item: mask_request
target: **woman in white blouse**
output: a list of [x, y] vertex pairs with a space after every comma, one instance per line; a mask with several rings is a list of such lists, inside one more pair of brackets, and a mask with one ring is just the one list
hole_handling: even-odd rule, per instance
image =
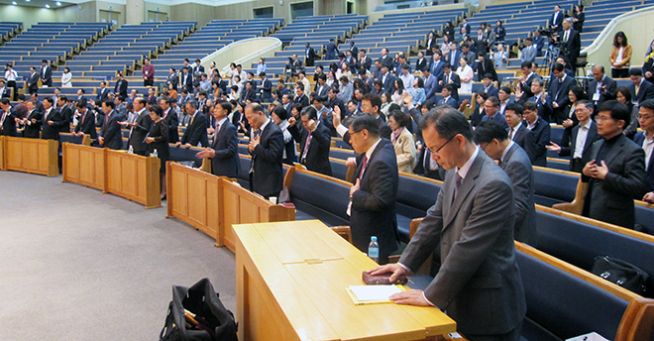
[[4, 79], [6, 82], [6, 86], [10, 88], [13, 88], [13, 94], [14, 100], [16, 99], [18, 95], [17, 90], [18, 92], [16, 81], [18, 77], [17, 73], [13, 68], [12, 64], [7, 64], [6, 67], [4, 75]]
[[461, 81], [461, 85], [460, 92], [468, 94], [472, 93], [472, 87], [474, 75], [472, 68], [468, 65], [468, 61], [466, 57], [460, 57], [460, 65], [457, 69], [456, 72], [459, 77]]
[[72, 74], [69, 68], [67, 67], [65, 67], [63, 73], [61, 77], [61, 83], [63, 88], [71, 88], [72, 86]]

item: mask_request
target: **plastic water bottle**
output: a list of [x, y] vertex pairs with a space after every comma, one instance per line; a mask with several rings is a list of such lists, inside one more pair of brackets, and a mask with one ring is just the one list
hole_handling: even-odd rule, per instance
[[129, 145], [128, 152], [128, 154], [132, 154], [134, 153], [133, 146], [131, 145]]
[[153, 153], [150, 155], [153, 157], [158, 157], [158, 154], [157, 149], [154, 149]]
[[371, 236], [371, 240], [368, 249], [368, 256], [374, 261], [378, 263], [379, 259], [379, 247], [376, 236]]

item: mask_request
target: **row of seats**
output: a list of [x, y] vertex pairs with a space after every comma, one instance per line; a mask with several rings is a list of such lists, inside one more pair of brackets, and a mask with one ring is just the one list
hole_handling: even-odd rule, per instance
[[[144, 58], [151, 57], [185, 36], [195, 29], [196, 22], [150, 22], [137, 25], [123, 25], [72, 59], [65, 63], [70, 68], [74, 77], [81, 77], [97, 79], [105, 79], [112, 78], [117, 71], [125, 71], [129, 69], [133, 69], [142, 62]], [[54, 77], [60, 76], [63, 68], [59, 68], [59, 71], [53, 72]]]
[[41, 61], [45, 59], [57, 64], [76, 53], [103, 35], [111, 28], [111, 24], [103, 23], [38, 23], [15, 37], [0, 48], [0, 64], [11, 63], [15, 65], [14, 69], [20, 74], [25, 75], [29, 74], [29, 68], [33, 66], [40, 67]]
[[16, 35], [22, 30], [23, 26], [21, 22], [0, 22], [0, 44], [10, 39], [14, 36]]
[[590, 45], [594, 41], [613, 18], [625, 13], [647, 7], [654, 6], [654, 0], [600, 0], [594, 2], [585, 9], [585, 21], [581, 37], [581, 45], [582, 49]]

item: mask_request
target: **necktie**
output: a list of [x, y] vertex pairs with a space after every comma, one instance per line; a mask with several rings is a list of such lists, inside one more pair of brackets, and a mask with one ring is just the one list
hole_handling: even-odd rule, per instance
[[365, 170], [367, 166], [368, 160], [367, 155], [364, 154], [363, 158], [362, 159], [362, 163], [360, 171], [358, 178], [361, 181], [365, 172]]
[[513, 140], [514, 134], [514, 128], [510, 128], [509, 136], [511, 140]]
[[425, 173], [431, 169], [430, 165], [431, 153], [429, 149], [425, 147], [425, 155], [423, 163], [425, 164], [423, 166]]
[[196, 114], [194, 114], [191, 118], [189, 125], [192, 125], [194, 121]]
[[[252, 161], [250, 165], [251, 165], [249, 173], [254, 173], [254, 161], [256, 158], [256, 154], [253, 154], [252, 157]], [[257, 129], [254, 131], [253, 138], [254, 139], [256, 139], [260, 137], [262, 131], [260, 130], [262, 129]]]
[[309, 147], [312, 139], [312, 135], [309, 131], [304, 147], [301, 159], [301, 163], [305, 164], [306, 162], [306, 157], [308, 153]]
[[455, 189], [453, 197], [453, 203], [458, 194], [460, 187], [462, 183], [462, 178], [457, 171], [455, 174]]
[[81, 125], [84, 125], [85, 120], [87, 115], [87, 113], [85, 112], [82, 117]]
[[218, 134], [220, 130], [220, 123], [216, 123], [216, 127], [215, 132], [213, 138], [213, 145], [215, 146], [218, 140]]
[[564, 43], [568, 43], [567, 42], [569, 38], [569, 30], [565, 32], [564, 39]]

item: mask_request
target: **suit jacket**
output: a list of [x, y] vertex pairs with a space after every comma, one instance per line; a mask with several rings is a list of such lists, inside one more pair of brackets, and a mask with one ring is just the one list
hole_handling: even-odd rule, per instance
[[449, 171], [434, 205], [428, 211], [426, 216], [400, 258], [400, 262], [415, 272], [436, 249], [435, 257], [439, 258], [441, 265], [439, 271], [424, 292], [427, 299], [457, 321], [457, 330], [463, 334], [486, 335], [506, 333], [519, 326], [524, 317], [526, 309], [524, 290], [515, 257], [514, 240], [514, 201], [511, 181], [502, 169], [480, 150], [455, 195], [455, 171]]
[[508, 125], [506, 121], [504, 116], [503, 116], [498, 112], [496, 112], [492, 117], [487, 114], [482, 117], [481, 120], [482, 122], [489, 121], [491, 120], [496, 122], [503, 126], [506, 129], [508, 129]]
[[[62, 127], [68, 125], [68, 123], [63, 115], [56, 109], [52, 107], [49, 114], [43, 113], [42, 136], [43, 139], [59, 140], [59, 134]], [[49, 125], [47, 121], [53, 121], [53, 125]]]
[[484, 62], [477, 62], [475, 65], [475, 70], [477, 74], [477, 80], [480, 81], [483, 79], [484, 75], [488, 73], [489, 74], [491, 75], [491, 79], [495, 81], [498, 80], [497, 73], [494, 66], [493, 60], [489, 58], [485, 58]]
[[114, 93], [119, 95], [125, 98], [127, 98], [128, 81], [124, 79], [116, 82], [114, 89]]
[[483, 91], [485, 93], [489, 96], [498, 97], [499, 91], [497, 88], [492, 85], [491, 84], [488, 88], [484, 88]]
[[459, 62], [461, 55], [461, 51], [457, 49], [454, 54], [454, 58], [452, 60], [452, 51], [451, 51], [443, 56], [446, 62], [450, 64], [452, 70], [456, 70], [459, 66]]
[[52, 85], [52, 68], [51, 66], [47, 66], [45, 67], [41, 67], [40, 73], [40, 77], [43, 85], [47, 85], [49, 87], [53, 86]]
[[563, 21], [564, 15], [562, 11], [559, 11], [558, 14], [556, 12], [551, 15], [550, 21], [550, 25], [555, 26], [558, 28], [560, 28]]
[[[297, 124], [288, 128], [288, 130], [296, 141], [300, 144], [300, 163], [306, 166], [308, 170], [314, 171], [320, 173], [331, 176], [332, 175], [331, 166], [329, 159], [330, 148], [331, 144], [331, 131], [329, 127], [321, 121], [313, 132], [309, 133], [306, 129], [302, 129], [298, 128]], [[307, 147], [307, 140], [311, 135], [311, 140], [306, 151], [306, 157], [302, 158], [305, 154], [305, 150]]]
[[576, 60], [580, 53], [581, 45], [580, 35], [578, 31], [571, 29], [567, 42], [563, 42], [565, 32], [561, 31], [559, 35], [560, 43], [560, 48], [561, 54], [566, 58], [567, 64], [572, 66], [576, 65]]
[[251, 186], [253, 191], [260, 194], [265, 197], [277, 196], [282, 189], [283, 173], [282, 158], [283, 160], [284, 143], [282, 131], [272, 120], [269, 120], [265, 128], [261, 133], [260, 138], [260, 142], [252, 152]]
[[372, 65], [372, 59], [368, 56], [366, 55], [365, 57], [357, 61], [357, 68], [361, 68], [362, 67], [366, 69], [366, 70], [370, 70], [370, 69]]
[[181, 144], [190, 144], [193, 146], [197, 146], [200, 144], [204, 147], [208, 147], [208, 140], [207, 131], [208, 125], [206, 116], [197, 110], [196, 112], [190, 120], [191, 123], [187, 126], [181, 140]]
[[413, 170], [415, 174], [423, 175], [423, 176], [438, 180], [443, 180], [445, 176], [445, 170], [441, 167], [433, 169], [431, 167], [431, 153], [428, 148], [422, 148], [419, 152], [417, 158], [416, 166]]
[[440, 90], [441, 88], [448, 84], [452, 84], [454, 89], [451, 95], [458, 101], [459, 99], [458, 89], [461, 87], [461, 81], [459, 76], [453, 71], [452, 71], [449, 76], [451, 82], [447, 81], [448, 76], [444, 74], [443, 74], [439, 80], [440, 81], [442, 81], [442, 86], [439, 86]]
[[0, 108], [0, 136], [8, 136], [15, 137], [17, 134], [16, 128], [15, 115], [11, 111], [7, 112], [3, 112]]
[[211, 147], [215, 152], [215, 156], [211, 159], [212, 165], [212, 174], [219, 176], [224, 176], [237, 179], [239, 170], [238, 141], [237, 128], [227, 119], [219, 128], [216, 132]]
[[606, 100], [614, 99], [616, 93], [617, 85], [616, 81], [609, 77], [605, 75], [601, 82], [601, 87], [599, 99], [595, 100], [593, 97], [597, 90], [599, 82], [594, 78], [589, 81], [588, 88], [588, 97], [596, 103], [600, 102], [600, 103]]
[[111, 149], [118, 150], [123, 149], [122, 137], [121, 128], [119, 122], [123, 121], [127, 118], [125, 116], [114, 110], [105, 118], [100, 134], [104, 139], [104, 147]]
[[297, 97], [297, 95], [293, 100], [293, 101], [295, 104], [299, 104], [303, 107], [309, 106], [309, 98], [305, 95], [307, 94], [303, 94], [301, 97]]
[[397, 248], [396, 200], [399, 180], [396, 157], [391, 142], [382, 138], [372, 153], [362, 174], [363, 158], [365, 154], [358, 155], [356, 176], [360, 179], [360, 189], [353, 193], [351, 200], [350, 224], [352, 233], [352, 242], [359, 250], [366, 252], [372, 236], [377, 236], [379, 247], [379, 263], [386, 263], [388, 258]]
[[[146, 109], [144, 109], [142, 113], [137, 116], [136, 121], [136, 126], [130, 129], [130, 132], [128, 140], [128, 144], [132, 146], [133, 150], [136, 154], [145, 155], [148, 150], [148, 146], [145, 142], [145, 139], [150, 131], [153, 122], [150, 117]], [[166, 136], [166, 141], [168, 141], [168, 136]], [[167, 125], [165, 129], [168, 129]]]
[[90, 139], [97, 140], [98, 135], [95, 127], [95, 119], [94, 114], [91, 110], [87, 109], [85, 113], [79, 118], [79, 122], [75, 128], [75, 132], [79, 132], [90, 135]]
[[304, 58], [305, 56], [305, 63], [303, 63], [307, 66], [313, 66], [316, 56], [315, 50], [311, 47], [307, 48], [309, 49], [305, 49], [305, 53]]
[[[523, 125], [519, 124], [512, 140], [516, 143], [525, 151], [529, 158], [531, 163], [533, 163], [535, 151], [536, 147], [534, 141], [534, 136], [533, 132]], [[506, 128], [508, 132], [511, 128]]]
[[640, 103], [647, 99], [654, 98], [654, 84], [651, 83], [643, 78], [637, 94], [636, 95], [635, 89], [635, 85], [631, 82], [629, 89], [631, 93], [633, 99]]
[[177, 89], [179, 82], [179, 77], [177, 73], [172, 73], [174, 74], [169, 74], [169, 76], [167, 78], [167, 83], [173, 85], [173, 89], [177, 90]]
[[534, 182], [533, 169], [528, 154], [515, 142], [509, 149], [501, 161], [500, 166], [506, 173], [512, 181], [514, 198], [514, 213], [515, 217], [514, 234], [514, 238], [519, 241], [535, 246], [537, 245], [536, 214], [534, 200], [535, 187]]
[[175, 143], [179, 141], [179, 134], [178, 130], [179, 124], [179, 118], [175, 111], [170, 107], [168, 113], [164, 113], [164, 118], [166, 121], [166, 126], [168, 127], [169, 135], [168, 139], [169, 143]]
[[36, 72], [32, 74], [31, 73], [28, 79], [28, 89], [33, 92], [38, 91], [38, 88], [39, 74]]
[[10, 98], [11, 96], [10, 88], [8, 87], [2, 87], [4, 88], [0, 88], [0, 98]]
[[528, 47], [524, 47], [522, 50], [521, 61], [524, 62], [534, 62], [537, 56], [537, 47], [534, 45], [532, 45]]
[[60, 132], [63, 133], [69, 133], [70, 131], [70, 123], [72, 123], [73, 119], [74, 112], [70, 106], [66, 105], [62, 107], [57, 109], [59, 110], [66, 121], [66, 124], [60, 127]]
[[266, 79], [262, 81], [261, 86], [261, 94], [262, 100], [266, 102], [271, 101], [272, 97], [272, 82], [268, 79]]
[[458, 109], [458, 104], [457, 100], [452, 97], [454, 96], [451, 96], [447, 98], [440, 98], [442, 99], [438, 100], [437, 105], [448, 105], [456, 109], [457, 107]]
[[[23, 132], [23, 136], [27, 138], [39, 138], [42, 124], [43, 113], [36, 109], [35, 109], [30, 113], [28, 113], [27, 118], [30, 122], [30, 124], [25, 126], [25, 128]], [[36, 120], [36, 123], [31, 123], [32, 118]]]
[[[654, 157], [651, 157], [647, 166], [646, 164], [646, 181], [648, 184], [649, 191], [654, 191]], [[635, 135], [634, 140], [634, 141], [638, 146], [642, 146], [643, 142], [645, 139], [645, 134], [644, 132], [640, 132]]]
[[98, 105], [107, 100], [109, 93], [109, 89], [107, 88], [101, 89], [103, 88], [98, 88], [96, 96], [96, 101]]
[[418, 59], [416, 60], [415, 71], [422, 71], [426, 70], [428, 66], [427, 63], [427, 59], [425, 58], [421, 59], [423, 60]]
[[389, 71], [386, 75], [385, 79], [384, 80], [384, 76], [380, 76], [380, 82], [382, 82], [382, 88], [387, 92], [392, 92], [393, 90], [393, 83], [395, 80], [395, 78]]
[[[534, 128], [531, 131], [533, 135], [534, 146], [532, 158], [532, 165], [547, 167], [547, 151], [546, 146], [550, 145], [550, 140], [551, 130], [550, 125], [545, 120], [540, 117], [539, 116]], [[528, 128], [528, 123], [524, 120], [523, 125]]]
[[535, 73], [533, 73], [529, 75], [529, 76], [524, 82], [520, 84], [521, 87], [523, 92], [523, 96], [518, 100], [522, 102], [535, 95], [531, 92], [531, 82], [535, 79], [541, 79], [541, 76]]
[[390, 72], [393, 68], [393, 60], [391, 56], [387, 55], [385, 56], [380, 56], [380, 58], [379, 59], [382, 65], [388, 67], [389, 71]]
[[566, 106], [570, 104], [568, 93], [571, 88], [576, 85], [576, 81], [571, 77], [566, 75], [564, 80], [562, 82], [554, 77], [550, 82], [549, 93], [548, 91], [549, 103], [558, 103], [558, 109], [553, 109], [555, 116], [561, 119], [563, 115], [563, 111]]
[[[634, 199], [641, 199], [647, 190], [643, 148], [620, 133], [612, 148], [606, 154], [603, 161], [608, 165], [609, 172], [606, 178], [602, 181], [582, 176], [582, 180], [589, 183], [590, 187], [586, 197], [584, 216], [633, 229], [635, 222], [635, 216]], [[600, 150], [606, 142], [603, 138], [592, 144], [591, 159], [596, 160]]]
[[183, 72], [181, 75], [181, 82], [182, 88], [184, 88], [190, 93], [192, 93], [194, 88], [193, 87], [193, 77], [191, 72], [187, 72], [186, 75]]
[[[597, 125], [592, 121], [584, 144], [581, 161], [570, 160], [570, 171], [581, 172], [587, 162], [591, 161], [591, 148], [595, 141], [601, 138], [597, 133]], [[561, 142], [561, 149], [559, 153], [560, 156], [574, 156], [576, 148], [576, 143], [580, 127], [579, 124], [573, 128], [569, 138], [565, 137]]]

